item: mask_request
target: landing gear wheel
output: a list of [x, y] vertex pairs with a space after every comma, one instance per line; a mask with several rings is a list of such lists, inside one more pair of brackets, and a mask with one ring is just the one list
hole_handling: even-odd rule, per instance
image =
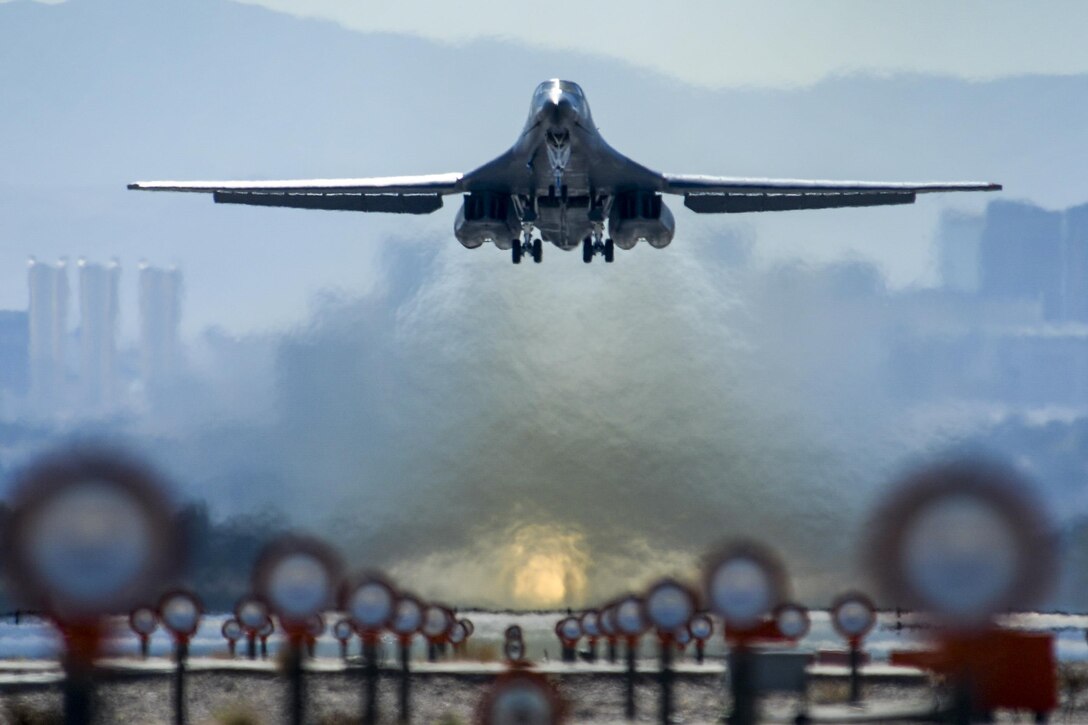
[[583, 258], [583, 262], [587, 264], [591, 262], [594, 255], [594, 251], [592, 239], [590, 237], [586, 237], [583, 241], [582, 246]]
[[542, 239], [537, 239], [532, 243], [531, 254], [534, 262], [539, 264], [542, 260]]
[[614, 243], [612, 239], [607, 239], [604, 244], [604, 258], [606, 263], [612, 263], [614, 260]]
[[511, 248], [512, 262], [515, 264], [520, 264], [523, 254], [522, 245], [520, 239], [513, 241]]

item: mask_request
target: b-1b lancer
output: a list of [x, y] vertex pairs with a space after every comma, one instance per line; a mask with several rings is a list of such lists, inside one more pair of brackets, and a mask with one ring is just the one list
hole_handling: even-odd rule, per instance
[[470, 172], [398, 177], [261, 181], [161, 181], [132, 183], [130, 189], [211, 193], [216, 203], [411, 214], [428, 214], [442, 207], [443, 196], [457, 194], [465, 196], [455, 222], [454, 236], [467, 248], [476, 248], [488, 242], [510, 252], [515, 265], [527, 254], [537, 263], [542, 260], [542, 240], [568, 251], [580, 247], [586, 264], [599, 254], [612, 263], [616, 247], [631, 250], [640, 240], [661, 249], [673, 239], [676, 221], [661, 197], [666, 194], [683, 195], [685, 206], [697, 213], [731, 213], [870, 206], [913, 203], [918, 193], [1001, 190], [999, 184], [979, 182], [881, 182], [740, 178], [661, 173], [648, 169], [614, 150], [599, 134], [583, 91], [576, 83], [557, 79], [543, 82], [533, 94], [528, 121], [513, 147], [495, 159]]

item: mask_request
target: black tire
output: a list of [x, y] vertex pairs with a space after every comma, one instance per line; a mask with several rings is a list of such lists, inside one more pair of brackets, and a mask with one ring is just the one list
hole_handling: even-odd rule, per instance
[[532, 244], [532, 256], [535, 263], [541, 263], [542, 259], [542, 240], [537, 238]]
[[587, 264], [591, 263], [594, 254], [592, 244], [592, 239], [588, 237], [583, 240], [583, 262]]
[[520, 240], [515, 240], [512, 245], [511, 250], [512, 262], [515, 264], [520, 264], [523, 252]]
[[606, 263], [612, 263], [614, 260], [614, 252], [615, 248], [613, 240], [609, 239], [605, 241], [604, 250], [604, 258]]

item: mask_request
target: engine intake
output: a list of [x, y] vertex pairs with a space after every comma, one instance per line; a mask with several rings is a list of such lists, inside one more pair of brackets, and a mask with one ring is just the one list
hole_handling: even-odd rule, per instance
[[519, 237], [520, 225], [508, 194], [496, 192], [474, 192], [465, 196], [464, 201], [456, 217], [454, 232], [459, 242], [467, 248], [476, 248], [487, 242], [495, 243], [499, 248], [508, 249], [511, 245], [511, 241]]
[[613, 201], [609, 217], [609, 234], [615, 245], [623, 249], [631, 249], [640, 241], [645, 241], [655, 248], [663, 248], [671, 242], [674, 234], [675, 222], [672, 213], [664, 203], [660, 195], [653, 192], [633, 191], [618, 194]]

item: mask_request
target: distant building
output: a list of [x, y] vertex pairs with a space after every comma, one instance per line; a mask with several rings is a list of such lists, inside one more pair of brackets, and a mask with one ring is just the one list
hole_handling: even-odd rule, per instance
[[967, 293], [977, 293], [980, 286], [980, 245], [986, 218], [982, 215], [949, 210], [944, 212], [941, 216], [937, 239], [939, 272], [942, 286], [953, 291]]
[[0, 310], [0, 393], [21, 397], [25, 395], [29, 389], [30, 380], [29, 369], [29, 312], [20, 310]]
[[30, 392], [34, 403], [48, 407], [56, 405], [63, 401], [66, 375], [66, 350], [68, 299], [69, 292], [66, 261], [62, 260], [54, 265], [39, 262], [32, 257], [28, 263], [29, 308], [28, 317]]
[[106, 265], [89, 263], [83, 259], [78, 261], [80, 286], [80, 381], [84, 402], [94, 407], [111, 405], [115, 400], [117, 343], [119, 304], [118, 290], [121, 270], [117, 262], [113, 261]]
[[1063, 213], [1048, 211], [1026, 203], [1000, 201], [989, 204], [980, 243], [980, 292], [986, 296], [1000, 298], [1027, 298], [1041, 301], [1046, 320], [1061, 320], [1063, 309], [1062, 291], [1063, 271], [1062, 241]]
[[182, 278], [180, 271], [173, 268], [165, 269], [152, 267], [141, 262], [139, 276], [140, 347], [141, 375], [146, 385], [154, 387], [169, 381], [178, 373], [180, 352], [179, 329], [181, 314]]
[[1063, 319], [1088, 323], [1088, 204], [1068, 209], [1065, 213], [1064, 233], [1062, 243], [1062, 252], [1063, 274], [1061, 283], [1063, 300], [1062, 311]]

